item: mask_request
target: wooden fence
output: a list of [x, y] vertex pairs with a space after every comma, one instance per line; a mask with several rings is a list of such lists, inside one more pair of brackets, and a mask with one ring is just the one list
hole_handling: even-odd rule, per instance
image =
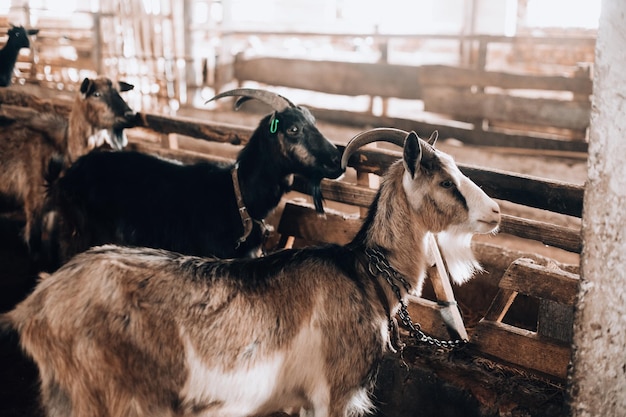
[[394, 126], [407, 130], [426, 131], [439, 130], [441, 137], [452, 137], [472, 145], [514, 147], [560, 151], [587, 152], [587, 144], [585, 139], [590, 117], [592, 82], [588, 71], [582, 70], [575, 76], [529, 75], [438, 65], [409, 66], [380, 63], [365, 63], [322, 61], [264, 57], [248, 58], [240, 54], [234, 62], [232, 76], [241, 84], [251, 80], [262, 85], [293, 88], [346, 96], [367, 96], [422, 101], [424, 111], [404, 117], [392, 117], [386, 114], [375, 115], [370, 112], [355, 112], [310, 106], [319, 119], [346, 125], [365, 126]]
[[[591, 72], [595, 39], [588, 37], [512, 37], [477, 35], [469, 36], [447, 35], [400, 35], [362, 34], [362, 38], [370, 37], [380, 49], [380, 60], [372, 62], [256, 56], [243, 52], [232, 58], [227, 57], [216, 69], [214, 88], [219, 91], [226, 85], [235, 81], [241, 84], [252, 82], [266, 86], [290, 88], [347, 97], [369, 97], [372, 104], [375, 98], [382, 98], [382, 112], [374, 115], [373, 104], [365, 111], [348, 111], [328, 105], [316, 106], [306, 103], [321, 120], [356, 126], [395, 126], [406, 130], [427, 131], [438, 129], [442, 137], [452, 137], [469, 144], [537, 149], [550, 151], [587, 152], [586, 138], [590, 115], [592, 87]], [[434, 65], [427, 63], [400, 64], [389, 62], [388, 56], [391, 42], [405, 42], [404, 52], [411, 48], [414, 56], [434, 54], [436, 50], [429, 49], [429, 43], [445, 42], [456, 47], [460, 53], [456, 64]], [[422, 109], [409, 114], [391, 116], [387, 110], [390, 99], [410, 100], [421, 103]], [[255, 33], [262, 39], [270, 37], [330, 37], [334, 44], [342, 44], [341, 40], [352, 35], [285, 33]], [[563, 71], [555, 73], [542, 73], [535, 70], [541, 58]], [[553, 59], [565, 47], [574, 55], [568, 60], [563, 58], [560, 67]], [[223, 38], [248, 36], [252, 33], [225, 33]]]

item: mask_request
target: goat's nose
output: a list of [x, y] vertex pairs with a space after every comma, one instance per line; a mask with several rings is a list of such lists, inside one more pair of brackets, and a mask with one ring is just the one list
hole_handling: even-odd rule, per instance
[[498, 203], [497, 202], [492, 200], [492, 212], [495, 214], [500, 214], [500, 207]]

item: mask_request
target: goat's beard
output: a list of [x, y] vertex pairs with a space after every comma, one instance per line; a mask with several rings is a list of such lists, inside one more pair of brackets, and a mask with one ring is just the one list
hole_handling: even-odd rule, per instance
[[311, 193], [316, 211], [317, 213], [324, 214], [324, 201], [323, 196], [321, 190], [321, 183], [318, 181], [312, 182], [310, 184], [311, 189]]
[[102, 146], [106, 143], [114, 150], [120, 150], [125, 147], [128, 143], [126, 135], [123, 128], [112, 128], [110, 129], [102, 129], [92, 135], [88, 138], [88, 148], [93, 149], [98, 148]]
[[473, 277], [476, 273], [483, 272], [483, 269], [475, 257], [471, 247], [472, 234], [448, 232], [444, 231], [437, 234], [437, 238], [443, 259], [445, 260], [450, 277], [459, 285], [464, 283]]

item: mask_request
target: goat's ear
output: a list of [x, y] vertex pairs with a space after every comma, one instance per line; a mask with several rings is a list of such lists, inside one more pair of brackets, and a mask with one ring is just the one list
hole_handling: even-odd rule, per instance
[[435, 170], [440, 163], [436, 153], [435, 149], [429, 142], [423, 141], [421, 146], [422, 152], [421, 165], [425, 170], [430, 171]]
[[436, 130], [434, 131], [433, 131], [431, 135], [427, 141], [427, 143], [434, 147], [436, 142], [438, 138], [438, 131]]
[[39, 33], [39, 29], [30, 29], [27, 31], [28, 35], [35, 35]]
[[133, 89], [134, 89], [134, 85], [123, 81], [118, 81], [119, 90], [122, 92], [129, 91]]
[[90, 94], [93, 90], [94, 89], [94, 85], [93, 81], [88, 78], [85, 78], [82, 83], [80, 88], [80, 92], [84, 95], [86, 96]]
[[415, 178], [416, 173], [419, 167], [422, 156], [422, 148], [420, 140], [415, 132], [410, 132], [405, 139], [403, 154], [403, 160], [405, 168], [411, 175], [412, 178]]

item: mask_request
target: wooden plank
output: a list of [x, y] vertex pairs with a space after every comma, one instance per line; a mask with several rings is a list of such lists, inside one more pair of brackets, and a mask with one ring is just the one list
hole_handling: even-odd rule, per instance
[[[420, 325], [420, 328], [428, 335], [443, 340], [448, 340], [451, 336], [446, 325], [442, 319], [438, 304], [436, 302], [426, 299], [409, 295], [407, 299], [407, 308], [413, 322]], [[400, 328], [404, 329], [400, 322]]]
[[315, 243], [334, 243], [343, 245], [349, 243], [357, 233], [361, 226], [362, 220], [357, 217], [347, 217], [340, 213], [331, 211], [327, 209], [324, 217], [320, 216], [315, 210], [313, 206], [307, 206], [291, 202], [287, 202], [284, 208], [278, 225], [277, 232], [282, 235], [294, 236]]
[[533, 332], [517, 328], [506, 324], [483, 320], [479, 322], [471, 338], [471, 347], [482, 353], [490, 355], [510, 363], [564, 380], [567, 376], [567, 371], [571, 353], [569, 344], [560, 343], [540, 336]]
[[542, 36], [526, 35], [514, 36], [473, 34], [445, 34], [415, 33], [411, 34], [401, 33], [374, 34], [370, 32], [345, 34], [347, 33], [318, 32], [304, 31], [300, 30], [296, 31], [280, 31], [266, 30], [262, 31], [256, 30], [237, 30], [227, 30], [221, 32], [222, 36], [237, 36], [246, 38], [250, 36], [257, 36], [262, 37], [266, 36], [309, 37], [329, 37], [343, 39], [347, 37], [358, 38], [372, 38], [377, 41], [383, 42], [391, 39], [414, 40], [446, 40], [456, 42], [466, 40], [471, 40], [489, 43], [517, 44], [544, 45], [555, 45], [560, 48], [567, 46], [572, 47], [580, 46], [593, 49], [596, 41], [595, 37], [585, 36]]
[[579, 130], [589, 127], [591, 106], [590, 101], [572, 101], [543, 98], [534, 98], [476, 92], [465, 89], [446, 87], [422, 87], [424, 110], [430, 112], [452, 115], [456, 118], [479, 118], [497, 121], [509, 121], [531, 125], [547, 126]]
[[130, 140], [127, 149], [130, 150], [134, 150], [146, 153], [160, 156], [167, 159], [173, 159], [185, 164], [191, 164], [199, 162], [206, 161], [228, 164], [235, 162], [231, 159], [201, 152], [196, 152], [188, 150], [165, 148], [159, 144], [147, 142], [142, 140], [138, 141]]
[[494, 131], [482, 131], [476, 130], [472, 127], [461, 127], [453, 125], [454, 121], [447, 121], [443, 120], [436, 123], [430, 123], [412, 119], [384, 116], [376, 116], [365, 113], [352, 112], [333, 109], [323, 109], [308, 105], [318, 120], [360, 127], [394, 127], [409, 131], [413, 130], [422, 135], [430, 134], [433, 130], [438, 130], [440, 139], [454, 138], [470, 145], [529, 149], [586, 153], [588, 149], [588, 143], [581, 141], [572, 141], [544, 135], [516, 134], [505, 133]]
[[[321, 183], [321, 191], [325, 199], [344, 203], [364, 208], [368, 208], [371, 204], [377, 191], [377, 190], [340, 181], [324, 179]], [[293, 185], [293, 190], [310, 195], [310, 188], [308, 183], [299, 177], [296, 177]]]
[[580, 281], [579, 275], [564, 271], [555, 267], [552, 268], [536, 264], [530, 260], [526, 259], [519, 259], [512, 263], [505, 273], [500, 282], [500, 288], [516, 291], [526, 295], [549, 300], [568, 305], [574, 305], [578, 293], [578, 289]]
[[515, 299], [518, 293], [515, 291], [500, 288], [498, 291], [486, 313], [485, 312], [484, 320], [490, 321], [501, 322]]
[[539, 305], [537, 325], [537, 334], [548, 337], [568, 343], [572, 343], [573, 333], [574, 311], [574, 306], [563, 304], [548, 300], [541, 300]]
[[384, 64], [385, 63], [360, 63], [340, 61], [323, 61], [269, 57], [251, 58], [245, 59], [238, 55], [234, 64], [234, 77], [240, 81], [250, 80], [270, 85], [282, 86], [326, 93], [352, 96], [365, 95], [411, 99], [419, 99], [421, 95], [417, 67], [413, 66]]
[[580, 253], [582, 249], [582, 241], [581, 230], [552, 224], [544, 222], [526, 219], [514, 216], [503, 214], [500, 227], [500, 233], [506, 233], [528, 239], [536, 240], [545, 244], [572, 252]]
[[251, 135], [254, 129], [248, 128], [242, 126], [225, 123], [209, 122], [202, 122], [195, 119], [180, 117], [165, 116], [149, 113], [139, 113], [137, 118], [141, 120], [141, 127], [148, 128], [157, 132], [166, 134], [173, 133], [189, 136], [199, 139], [211, 141], [241, 145], [246, 143]]
[[555, 76], [519, 74], [494, 71], [484, 71], [475, 69], [443, 65], [425, 65], [419, 67], [419, 82], [425, 86], [469, 87], [473, 86], [484, 87], [494, 86], [504, 89], [529, 89], [559, 91], [569, 91], [576, 94], [591, 95], [593, 91], [593, 83], [591, 78]]

